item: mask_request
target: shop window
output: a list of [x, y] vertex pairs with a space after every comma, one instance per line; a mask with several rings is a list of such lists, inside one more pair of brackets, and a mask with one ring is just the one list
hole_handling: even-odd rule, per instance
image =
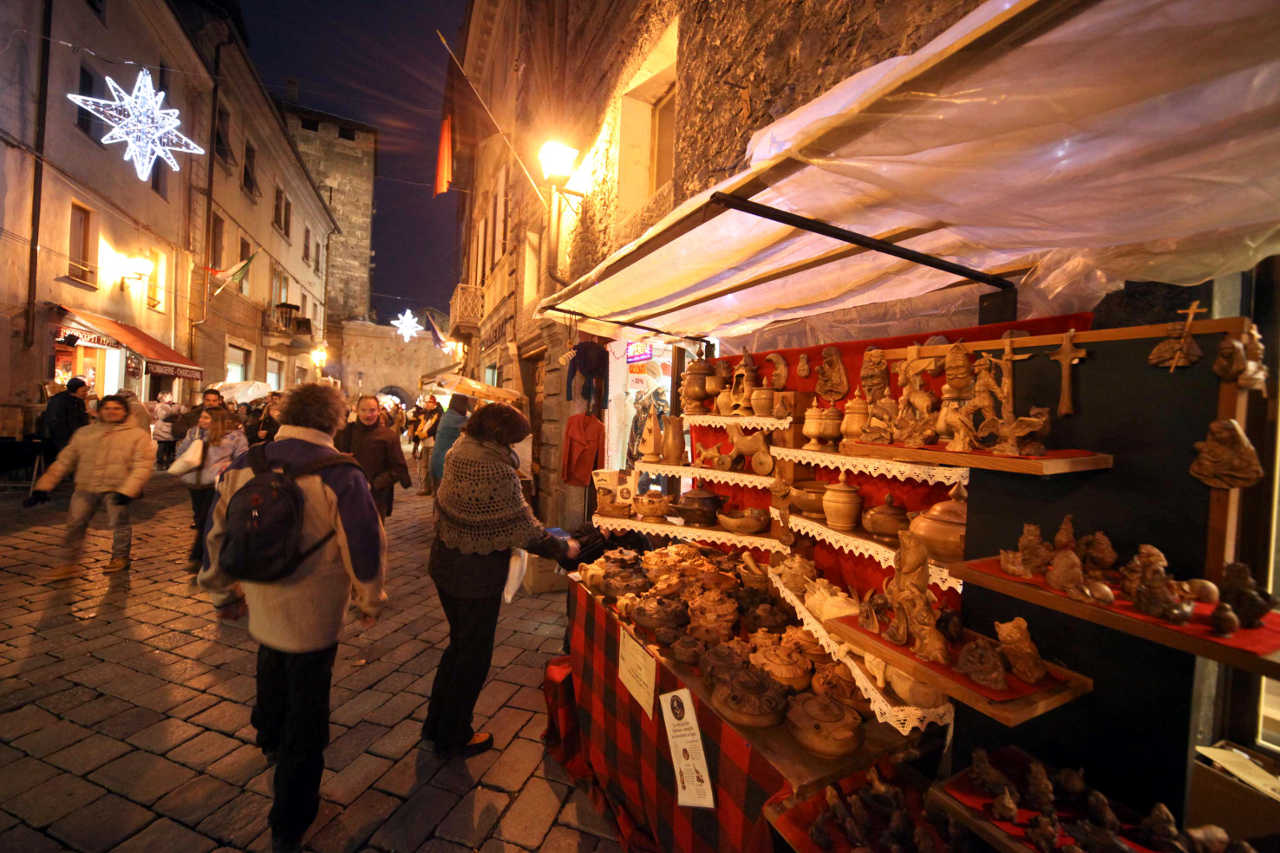
[[308, 295], [304, 290], [300, 295], [299, 307], [300, 309], [299, 314], [304, 317], [308, 314]]
[[209, 234], [209, 265], [216, 269], [223, 269], [223, 233], [225, 229], [222, 217], [215, 213], [210, 223]]
[[630, 82], [620, 104], [620, 139], [617, 212], [619, 219], [624, 219], [641, 209], [648, 200], [671, 179], [674, 170], [677, 37], [677, 23], [672, 23]]
[[314, 250], [313, 261], [314, 265], [313, 269], [316, 274], [319, 275], [321, 271], [321, 256], [320, 258], [321, 249], [319, 241], [317, 240], [314, 245]]
[[286, 274], [280, 266], [272, 264], [272, 278], [271, 305], [279, 305], [288, 301], [288, 279]]
[[500, 387], [500, 369], [497, 364], [485, 365], [484, 372], [484, 383], [494, 387]]
[[285, 195], [283, 190], [277, 187], [275, 191], [273, 209], [273, 225], [278, 229], [283, 229], [284, 214], [283, 216]]
[[295, 366], [295, 384], [299, 385], [307, 383], [309, 378], [307, 369], [300, 366]]
[[274, 390], [282, 390], [282, 382], [284, 374], [284, 362], [278, 359], [268, 358], [267, 363], [266, 383]]
[[92, 213], [86, 208], [74, 203], [71, 205], [70, 218], [68, 254], [68, 276], [77, 281], [88, 284], [93, 284], [95, 280], [95, 273], [92, 250]]
[[234, 161], [230, 141], [230, 117], [228, 109], [221, 106], [217, 109], [214, 138], [214, 154], [226, 164], [231, 165]]
[[339, 138], [351, 141], [355, 141], [357, 137], [356, 130], [351, 127], [344, 126], [338, 128], [338, 134]]
[[[89, 97], [101, 97], [103, 86], [101, 78], [86, 66], [82, 65], [79, 71], [79, 77], [77, 94]], [[84, 108], [77, 107], [76, 116], [76, 126], [95, 141], [99, 141], [104, 132], [100, 121]]]
[[318, 132], [319, 128], [319, 122], [315, 119], [301, 118], [300, 123], [301, 129], [311, 132]]
[[242, 170], [242, 188], [255, 199], [260, 196], [260, 192], [256, 172], [256, 150], [253, 145], [246, 141], [244, 152], [244, 162]]
[[286, 196], [284, 204], [284, 211], [283, 232], [286, 237], [291, 237], [291, 227], [292, 205], [291, 200]]
[[[249, 259], [252, 253], [251, 246], [248, 239], [242, 237], [239, 242], [239, 260], [242, 261]], [[239, 292], [243, 295], [248, 295], [250, 287], [249, 276], [247, 274], [239, 280]]]
[[249, 377], [250, 353], [248, 349], [233, 345], [227, 345], [226, 352], [226, 382], [233, 382], [247, 381]]
[[310, 261], [311, 257], [311, 232], [309, 227], [304, 227], [304, 236], [302, 248], [302, 258], [305, 263]]

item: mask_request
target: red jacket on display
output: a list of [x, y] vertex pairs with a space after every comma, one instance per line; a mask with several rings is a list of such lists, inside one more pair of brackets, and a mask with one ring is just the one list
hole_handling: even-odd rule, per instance
[[569, 418], [565, 431], [562, 472], [562, 479], [567, 484], [579, 486], [590, 486], [592, 471], [604, 467], [604, 451], [605, 429], [600, 420], [587, 414], [577, 414]]

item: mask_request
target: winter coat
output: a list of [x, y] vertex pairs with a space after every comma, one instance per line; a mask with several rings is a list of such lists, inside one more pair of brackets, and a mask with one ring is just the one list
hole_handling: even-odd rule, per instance
[[440, 420], [436, 429], [435, 442], [432, 451], [430, 467], [433, 480], [439, 483], [443, 476], [445, 456], [458, 438], [467, 421], [467, 416], [455, 411], [446, 411]]
[[[175, 403], [160, 402], [155, 405], [152, 432], [153, 439], [157, 441], [175, 441], [174, 421], [180, 417], [180, 407]], [[171, 418], [175, 420], [166, 420]]]
[[131, 498], [139, 496], [155, 465], [155, 447], [148, 433], [127, 420], [118, 424], [109, 424], [100, 421], [77, 430], [46, 472], [35, 484], [36, 491], [49, 491], [65, 476], [74, 470], [76, 490], [97, 493], [119, 492]]
[[334, 445], [339, 451], [352, 454], [360, 464], [370, 484], [376, 504], [384, 517], [392, 515], [394, 485], [398, 482], [404, 487], [410, 487], [412, 482], [400, 443], [399, 437], [392, 428], [376, 424], [370, 427], [357, 420], [343, 428], [334, 439]]
[[[384, 591], [386, 543], [381, 523], [365, 477], [352, 466], [339, 464], [297, 479], [304, 501], [301, 547], [306, 548], [333, 530], [334, 536], [287, 577], [271, 583], [239, 582], [249, 609], [249, 633], [262, 645], [284, 652], [301, 653], [328, 648], [338, 641], [351, 593], [360, 612], [376, 617], [387, 599]], [[211, 512], [203, 567], [197, 579], [201, 586], [213, 591], [216, 607], [235, 601], [237, 581], [218, 566], [225, 535], [227, 504], [234, 493], [254, 477], [247, 454], [234, 461], [219, 482], [217, 500]], [[269, 464], [282, 464], [296, 470], [337, 452], [330, 436], [321, 431], [285, 424], [265, 449]]]
[[84, 426], [88, 425], [90, 421], [84, 400], [68, 391], [63, 390], [49, 399], [44, 416], [44, 429], [46, 437], [59, 450], [68, 444], [74, 432]]
[[[242, 430], [234, 429], [223, 435], [217, 444], [211, 445], [205, 441], [202, 457], [203, 461], [196, 483], [188, 483], [188, 488], [212, 488], [222, 473], [233, 461], [247, 450], [248, 442]], [[175, 450], [176, 457], [180, 457], [196, 438], [205, 439], [206, 431], [198, 425], [190, 429]]]

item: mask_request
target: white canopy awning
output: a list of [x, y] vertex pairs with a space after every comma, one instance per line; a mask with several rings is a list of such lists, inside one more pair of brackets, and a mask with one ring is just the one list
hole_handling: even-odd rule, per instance
[[[756, 133], [749, 146], [750, 168], [693, 197], [578, 281], [541, 302], [539, 310], [551, 318], [585, 317], [646, 325], [677, 336], [740, 336], [777, 321], [920, 297], [958, 282], [957, 276], [724, 207], [710, 198], [718, 190], [983, 270], [1021, 277], [1020, 301], [1023, 314], [1087, 309], [1126, 278], [1192, 283], [1248, 268], [1280, 248], [1280, 25], [1273, 0], [1103, 0], [1090, 4], [1027, 0], [990, 0], [916, 53], [888, 60], [856, 74], [814, 101]], [[591, 329], [630, 338], [645, 333], [608, 324], [591, 324]], [[990, 286], [956, 290], [970, 299]]]

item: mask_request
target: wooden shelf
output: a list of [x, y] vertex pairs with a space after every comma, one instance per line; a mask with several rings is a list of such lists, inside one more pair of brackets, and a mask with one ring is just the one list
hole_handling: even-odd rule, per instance
[[927, 465], [944, 465], [1043, 476], [1048, 476], [1112, 468], [1114, 458], [1108, 454], [1069, 450], [1049, 450], [1046, 456], [1036, 457], [1001, 456], [988, 452], [955, 452], [927, 447], [914, 448], [897, 445], [868, 444], [859, 442], [857, 446], [858, 453], [854, 456], [839, 454], [821, 454], [833, 457], [832, 466], [836, 467], [836, 459], [861, 457], [902, 462], [921, 463]]
[[772, 446], [769, 451], [776, 459], [813, 466], [897, 479], [912, 479], [922, 482], [950, 485], [969, 483], [969, 468], [960, 466], [923, 464], [860, 456], [852, 456], [838, 453]]
[[[1280, 679], [1280, 651], [1260, 655], [1231, 643], [1229, 639], [1216, 637], [1202, 628], [1197, 633], [1162, 622], [1135, 617], [1113, 606], [1104, 606], [1074, 600], [1062, 593], [1039, 585], [1019, 580], [1000, 571], [998, 557], [951, 564], [948, 568], [953, 577], [1034, 604], [1163, 645], [1272, 678]], [[1273, 630], [1280, 630], [1280, 614], [1272, 613], [1267, 618], [1267, 626]]]
[[1031, 853], [1035, 848], [1030, 846], [1023, 840], [1012, 837], [990, 821], [975, 813], [937, 785], [933, 785], [926, 793], [925, 800], [926, 807], [933, 807], [941, 810], [971, 831], [994, 850], [1000, 853]]
[[1045, 666], [1059, 681], [1030, 694], [1006, 701], [994, 701], [973, 688], [969, 679], [951, 671], [939, 672], [910, 653], [906, 647], [894, 645], [877, 637], [873, 637], [846, 623], [850, 616], [825, 622], [828, 632], [865, 653], [881, 659], [901, 670], [916, 680], [934, 687], [952, 698], [1009, 727], [1015, 726], [1048, 712], [1093, 690], [1092, 679], [1045, 661]]
[[770, 475], [762, 475], [732, 471], [723, 471], [718, 469], [685, 465], [679, 466], [660, 463], [649, 463], [637, 461], [634, 466], [636, 470], [664, 476], [686, 477], [730, 485], [738, 485], [750, 488], [767, 489], [772, 486], [776, 478]]
[[718, 528], [705, 528], [681, 524], [641, 521], [629, 518], [617, 518], [593, 515], [592, 524], [600, 530], [629, 530], [648, 534], [697, 542], [706, 542], [785, 554], [790, 553], [790, 548], [781, 542], [768, 536], [738, 534]]
[[792, 417], [780, 418], [753, 416], [728, 416], [709, 414], [682, 415], [685, 426], [720, 427], [726, 427], [732, 425], [738, 425], [745, 429], [761, 429], [776, 430], [787, 429], [792, 423]]

